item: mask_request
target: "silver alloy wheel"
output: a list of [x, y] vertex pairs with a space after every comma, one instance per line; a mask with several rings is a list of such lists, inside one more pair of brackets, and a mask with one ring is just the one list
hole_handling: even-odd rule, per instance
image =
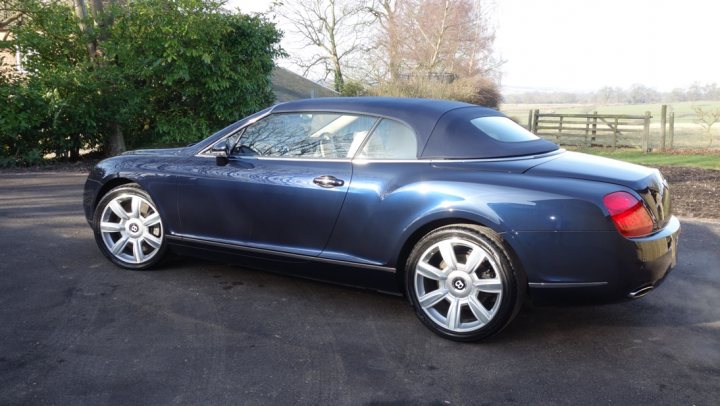
[[436, 324], [453, 332], [465, 332], [474, 331], [488, 324], [498, 312], [503, 294], [503, 283], [499, 269], [490, 252], [473, 242], [457, 237], [451, 237], [436, 243], [423, 252], [416, 266], [414, 285], [419, 305], [427, 316]]
[[163, 226], [158, 212], [151, 202], [140, 196], [133, 194], [121, 194], [113, 199], [104, 207], [99, 228], [104, 243], [110, 253], [119, 260], [132, 264], [139, 264], [147, 262], [157, 254], [162, 246], [163, 236]]

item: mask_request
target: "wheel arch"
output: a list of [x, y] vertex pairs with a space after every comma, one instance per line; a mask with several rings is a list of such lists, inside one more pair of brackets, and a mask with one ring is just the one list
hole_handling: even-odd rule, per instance
[[504, 248], [517, 273], [518, 281], [523, 288], [526, 295], [528, 291], [528, 280], [523, 264], [509, 240], [503, 237], [504, 231], [498, 224], [486, 219], [479, 219], [468, 216], [455, 216], [432, 219], [416, 226], [402, 244], [397, 256], [395, 264], [396, 268], [396, 281], [398, 290], [404, 294], [406, 293], [405, 284], [405, 269], [407, 260], [411, 252], [418, 241], [433, 230], [450, 225], [469, 225], [483, 227], [487, 228], [495, 232], [498, 237], [497, 243]]
[[96, 207], [102, 198], [104, 196], [111, 190], [117, 187], [127, 184], [136, 183], [134, 180], [124, 177], [118, 177], [111, 179], [101, 186], [101, 188], [99, 189], [94, 201], [93, 206]]
[[95, 214], [98, 205], [104, 196], [111, 190], [117, 187], [128, 184], [137, 183], [133, 180], [125, 177], [115, 177], [105, 182], [97, 191], [94, 197], [91, 208], [91, 213], [89, 213], [89, 218], [92, 219]]

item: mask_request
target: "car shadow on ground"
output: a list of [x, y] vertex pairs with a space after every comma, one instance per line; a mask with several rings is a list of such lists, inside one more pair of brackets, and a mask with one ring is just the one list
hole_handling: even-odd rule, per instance
[[[694, 252], [696, 244], [720, 252], [717, 246], [720, 242], [714, 228], [699, 222], [685, 223], [685, 235], [690, 234], [694, 241], [681, 241], [682, 247], [691, 252], [681, 251], [679, 263], [662, 285], [645, 297], [637, 300], [608, 304], [580, 304], [572, 301], [523, 306], [517, 317], [502, 333], [492, 338], [491, 342], [507, 340], [535, 340], [544, 336], [551, 330], [556, 334], [561, 331], [570, 336], [577, 331], [608, 330], [623, 326], [644, 327], [671, 327], [712, 325], [720, 320], [720, 299], [717, 294], [720, 286], [716, 271], [711, 268], [697, 265], [704, 263], [702, 256]], [[252, 281], [262, 280], [262, 287], [276, 286], [292, 301], [307, 298], [308, 291], [312, 292], [312, 299], [319, 307], [335, 307], [337, 295], [342, 296], [351, 303], [367, 312], [377, 312], [374, 317], [380, 318], [391, 313], [412, 321], [415, 317], [405, 298], [372, 291], [305, 279], [253, 269], [246, 269], [238, 265], [230, 265], [199, 259], [174, 256], [162, 264], [157, 270], [163, 272], [177, 271], [179, 265], [189, 273], [210, 267], [220, 289], [230, 291], [248, 279], [252, 290]]]

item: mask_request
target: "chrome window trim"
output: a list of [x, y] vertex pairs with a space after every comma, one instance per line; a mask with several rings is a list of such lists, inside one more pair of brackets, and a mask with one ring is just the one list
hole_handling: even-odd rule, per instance
[[[530, 155], [513, 157], [499, 158], [452, 159], [421, 159], [389, 160], [361, 158], [345, 158], [341, 159], [337, 158], [332, 159], [312, 158], [282, 157], [239, 156], [235, 157], [242, 159], [275, 160], [309, 161], [318, 162], [316, 161], [331, 162], [350, 162], [359, 164], [378, 163], [428, 163], [432, 164], [437, 163], [462, 163], [485, 162], [505, 162], [548, 157], [566, 152], [565, 148], [536, 155]], [[203, 155], [197, 154], [196, 156], [204, 158], [215, 158], [215, 156], [207, 154]]]
[[351, 158], [332, 158], [328, 159], [320, 158], [310, 158], [288, 157], [275, 157], [253, 156], [233, 156], [233, 158], [242, 159], [269, 160], [267, 161], [296, 161], [303, 162], [301, 161], [314, 162], [351, 162]]
[[492, 158], [480, 158], [458, 159], [440, 159], [434, 158], [429, 160], [434, 163], [443, 163], [458, 162], [462, 163], [469, 162], [501, 162], [521, 160], [541, 158], [556, 155], [567, 152], [564, 148], [559, 148], [559, 149], [540, 154], [517, 156], [512, 157]]

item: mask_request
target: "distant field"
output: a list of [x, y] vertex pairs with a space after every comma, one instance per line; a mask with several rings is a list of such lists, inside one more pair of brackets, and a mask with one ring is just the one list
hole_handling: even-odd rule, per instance
[[586, 153], [603, 156], [638, 164], [653, 166], [678, 166], [720, 170], [720, 154], [716, 153], [696, 153], [692, 154], [684, 153], [681, 154], [663, 153], [658, 152], [645, 154], [640, 151], [636, 150], [619, 149], [614, 151], [609, 149], [597, 148], [570, 148], [573, 150]]
[[[523, 122], [527, 122], [528, 112], [533, 109], [540, 109], [542, 112], [571, 113], [591, 113], [596, 111], [600, 114], [624, 114], [643, 115], [646, 111], [650, 111], [654, 118], [659, 118], [661, 110], [662, 103], [655, 103], [651, 104], [623, 105], [614, 104], [606, 105], [564, 104], [505, 104], [501, 105], [501, 111]], [[695, 124], [696, 116], [693, 110], [693, 106], [701, 106], [709, 109], [720, 108], [720, 101], [699, 101], [694, 102], [668, 103], [668, 112], [673, 111], [675, 112], [676, 123], [690, 123]]]
[[[651, 104], [623, 105], [618, 104], [602, 105], [578, 104], [502, 104], [500, 110], [504, 113], [513, 118], [523, 125], [527, 125], [529, 110], [539, 109], [541, 113], [565, 113], [570, 114], [598, 112], [600, 114], [619, 114], [642, 115], [648, 110], [653, 117], [651, 123], [651, 147], [657, 147], [660, 143], [660, 122], [661, 102]], [[697, 121], [697, 116], [693, 110], [693, 106], [701, 106], [707, 110], [720, 108], [720, 101], [698, 101], [695, 102], [668, 103], [668, 112], [675, 112], [675, 147], [682, 149], [697, 149], [704, 148], [708, 145], [709, 139], [707, 134]], [[720, 122], [712, 127], [713, 140], [713, 148], [720, 148]]]

